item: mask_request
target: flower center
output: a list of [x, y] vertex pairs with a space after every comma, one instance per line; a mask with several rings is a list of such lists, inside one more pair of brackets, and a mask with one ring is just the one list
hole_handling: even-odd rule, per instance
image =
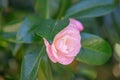
[[58, 39], [57, 41], [56, 39], [55, 45], [57, 49], [65, 54], [67, 54], [73, 50], [74, 49], [71, 45], [71, 41], [73, 44], [72, 40], [73, 41], [71, 37], [68, 35], [64, 36], [63, 37]]

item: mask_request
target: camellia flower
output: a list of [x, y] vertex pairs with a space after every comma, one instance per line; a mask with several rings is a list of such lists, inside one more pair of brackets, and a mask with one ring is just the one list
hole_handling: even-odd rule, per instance
[[56, 62], [60, 63], [64, 65], [68, 65], [68, 64], [72, 63], [72, 62], [77, 54], [79, 53], [81, 46], [81, 38], [80, 33], [83, 29], [83, 25], [78, 21], [74, 19], [70, 19], [69, 25], [58, 33], [56, 35], [54, 39], [52, 44], [50, 45], [48, 41], [44, 38], [43, 37], [44, 41], [45, 44], [46, 48], [46, 49], [48, 56], [52, 62], [56, 63]]

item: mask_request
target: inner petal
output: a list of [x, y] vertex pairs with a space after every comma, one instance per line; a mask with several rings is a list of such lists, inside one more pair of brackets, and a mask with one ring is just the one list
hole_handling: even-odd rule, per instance
[[73, 39], [69, 37], [68, 39], [67, 37], [66, 43], [67, 47], [67, 51], [70, 52], [74, 50], [74, 45], [75, 43]]
[[56, 40], [55, 45], [57, 49], [65, 54], [67, 54], [71, 51], [75, 49], [74, 48], [72, 45], [74, 45], [74, 44], [73, 40], [74, 42], [73, 38], [68, 35], [64, 36], [63, 37]]
[[67, 52], [66, 39], [67, 38], [63, 38], [56, 40], [55, 44], [56, 48], [62, 52], [67, 53]]

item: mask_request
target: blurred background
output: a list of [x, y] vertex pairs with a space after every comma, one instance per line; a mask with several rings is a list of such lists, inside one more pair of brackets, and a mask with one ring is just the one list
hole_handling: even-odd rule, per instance
[[[63, 66], [59, 64], [56, 65], [58, 66], [54, 66], [54, 64], [52, 64], [53, 66], [52, 72], [53, 74], [54, 80], [120, 80], [120, 1], [118, 0], [117, 0], [118, 2], [116, 9], [114, 9], [114, 11], [106, 15], [99, 17], [93, 18], [89, 18], [79, 19], [83, 24], [85, 27], [84, 32], [92, 33], [93, 34], [98, 35], [101, 37], [102, 37], [109, 42], [112, 48], [113, 52], [113, 54], [109, 61], [103, 65], [99, 66], [94, 66], [82, 63], [75, 61], [69, 66]], [[0, 0], [0, 80], [20, 80], [20, 74], [21, 64], [23, 56], [28, 48], [29, 48], [30, 44], [20, 44], [16, 43], [16, 33], [22, 23], [23, 20], [26, 16], [34, 14], [38, 15], [42, 15], [44, 18], [44, 3], [39, 3], [40, 0]], [[60, 19], [63, 15], [64, 16], [65, 11], [72, 5], [77, 3], [77, 2], [81, 0], [71, 0], [67, 2], [66, 0], [65, 1], [59, 0], [50, 0], [50, 18], [56, 19]], [[63, 2], [65, 6], [62, 13], [60, 15], [61, 8], [63, 4]], [[46, 2], [46, 0], [43, 0], [41, 1]]]

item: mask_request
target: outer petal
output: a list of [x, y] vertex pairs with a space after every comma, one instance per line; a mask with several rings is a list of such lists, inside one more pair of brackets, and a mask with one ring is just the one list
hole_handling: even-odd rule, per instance
[[[46, 48], [46, 50], [48, 54], [48, 56], [52, 62], [56, 63], [56, 62], [60, 63], [64, 65], [68, 65], [68, 64], [72, 63], [72, 62], [74, 59], [74, 57], [68, 57], [64, 55], [62, 54], [64, 53], [57, 52], [56, 56], [53, 54], [54, 48], [53, 49], [54, 45], [51, 47], [51, 46], [45, 38], [44, 39], [43, 37]], [[57, 55], [57, 59], [56, 57]]]
[[64, 55], [63, 54], [63, 53], [58, 52], [58, 58], [59, 56], [58, 61], [58, 62], [64, 65], [67, 65], [73, 62], [74, 58], [74, 56], [72, 57], [68, 57]]
[[59, 60], [59, 64], [60, 63], [64, 65], [67, 65], [73, 62], [74, 58], [75, 57], [70, 57], [66, 58], [63, 62], [63, 60]]
[[84, 30], [83, 29], [83, 25], [79, 22], [81, 21], [76, 20], [71, 18], [70, 20], [70, 24], [68, 25], [76, 25], [74, 27], [78, 29], [80, 31]]
[[72, 63], [73, 59], [74, 61], [74, 56], [70, 57], [65, 56], [64, 53], [60, 52], [57, 50], [56, 49], [53, 43], [51, 46], [51, 51], [53, 55], [56, 59], [57, 62], [63, 64], [63, 65], [67, 65], [71, 63]]
[[44, 44], [45, 42], [46, 49], [48, 56], [52, 62], [53, 61], [55, 64], [57, 61], [57, 60], [53, 54], [52, 51], [51, 46], [45, 38], [43, 38], [44, 40]]

